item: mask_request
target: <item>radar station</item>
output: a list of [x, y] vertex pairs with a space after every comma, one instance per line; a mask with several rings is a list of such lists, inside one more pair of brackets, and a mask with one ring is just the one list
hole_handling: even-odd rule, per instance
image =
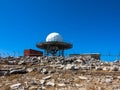
[[55, 33], [50, 33], [46, 38], [46, 42], [37, 43], [36, 47], [37, 46], [39, 48], [44, 50], [44, 55], [47, 56], [51, 55], [54, 56], [64, 56], [64, 50], [71, 49], [72, 48], [72, 44], [70, 43], [64, 42], [62, 37], [59, 33], [53, 32]]

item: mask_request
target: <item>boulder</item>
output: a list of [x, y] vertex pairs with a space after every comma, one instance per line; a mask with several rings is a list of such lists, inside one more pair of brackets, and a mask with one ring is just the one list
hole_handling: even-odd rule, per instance
[[70, 70], [75, 67], [71, 64], [67, 64], [65, 67], [66, 70]]
[[83, 80], [87, 80], [89, 78], [84, 76], [79, 76], [79, 79]]
[[5, 76], [9, 75], [9, 70], [0, 70], [0, 76]]
[[57, 71], [53, 70], [51, 70], [50, 69], [49, 74], [55, 73]]
[[108, 83], [112, 83], [114, 81], [112, 79], [108, 78], [106, 78], [105, 82]]
[[35, 69], [33, 68], [27, 68], [26, 70], [27, 72], [31, 72]]
[[55, 82], [53, 78], [52, 80], [46, 83], [47, 86], [55, 86]]
[[76, 87], [83, 87], [83, 85], [81, 84], [75, 84]]
[[59, 69], [63, 69], [65, 66], [66, 65], [61, 65], [57, 68]]
[[16, 83], [18, 84], [14, 84], [10, 86], [10, 89], [15, 90], [13, 89], [18, 89], [21, 85], [21, 83]]
[[85, 70], [89, 70], [90, 68], [90, 67], [86, 65], [82, 65], [81, 67], [80, 65], [80, 69]]
[[38, 60], [41, 60], [41, 57], [37, 57]]
[[78, 66], [74, 66], [73, 65], [72, 70], [79, 70], [81, 68]]
[[22, 60], [18, 62], [18, 65], [25, 65], [26, 64], [24, 60]]
[[28, 83], [31, 85], [38, 85], [37, 81], [33, 80]]
[[74, 61], [77, 63], [82, 63], [83, 61], [79, 59]]
[[96, 87], [96, 90], [103, 90], [103, 88], [101, 87]]
[[112, 89], [113, 90], [120, 90], [120, 85], [114, 85]]
[[40, 84], [43, 84], [41, 85], [45, 84], [46, 81], [44, 80], [40, 80]]
[[118, 66], [114, 66], [109, 69], [112, 71], [118, 71], [119, 69], [119, 67]]
[[65, 87], [67, 85], [63, 83], [61, 83], [56, 84], [60, 87]]
[[118, 77], [116, 78], [120, 80], [120, 76], [116, 76]]
[[28, 72], [24, 69], [21, 69], [18, 68], [10, 70], [10, 74], [24, 74]]
[[40, 90], [47, 90], [46, 87], [43, 86], [42, 85]]
[[51, 76], [47, 76], [43, 78], [43, 80], [47, 80], [51, 79], [52, 76], [50, 75]]
[[48, 70], [44, 68], [41, 70], [42, 75], [43, 74], [47, 74], [48, 72]]
[[108, 67], [103, 67], [104, 72], [105, 71], [109, 71], [111, 69]]
[[101, 67], [95, 67], [95, 70], [103, 70], [103, 68]]

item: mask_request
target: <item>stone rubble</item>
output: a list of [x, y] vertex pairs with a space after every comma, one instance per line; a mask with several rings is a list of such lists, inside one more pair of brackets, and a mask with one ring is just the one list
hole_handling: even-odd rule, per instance
[[40, 57], [26, 57], [16, 58], [12, 58], [8, 61], [5, 59], [4, 61], [2, 57], [1, 59], [0, 68], [0, 79], [1, 81], [0, 86], [0, 90], [120, 90], [120, 61], [119, 63], [111, 62], [113, 63], [105, 62], [100, 61], [102, 60], [97, 60], [93, 58], [89, 57], [52, 57], [42, 56]]

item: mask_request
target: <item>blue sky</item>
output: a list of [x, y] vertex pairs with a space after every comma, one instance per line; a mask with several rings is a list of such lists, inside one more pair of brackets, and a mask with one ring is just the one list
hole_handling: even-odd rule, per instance
[[[38, 42], [45, 41], [46, 36], [50, 33], [52, 32], [56, 32], [60, 33], [64, 40], [65, 41], [73, 43], [73, 48], [70, 50], [66, 52], [66, 54], [73, 53], [100, 53], [103, 55], [105, 55], [109, 53], [113, 55], [120, 53], [120, 39], [119, 41], [120, 35], [120, 4], [119, 6], [120, 1], [118, 0], [0, 0], [0, 51], [2, 55], [7, 55], [7, 53], [9, 53], [13, 56], [13, 52], [19, 52], [19, 55], [23, 55], [23, 50], [26, 49], [30, 48], [34, 49], [39, 50], [36, 46], [37, 41]], [[101, 59], [105, 59], [107, 60], [109, 58], [104, 57]]]

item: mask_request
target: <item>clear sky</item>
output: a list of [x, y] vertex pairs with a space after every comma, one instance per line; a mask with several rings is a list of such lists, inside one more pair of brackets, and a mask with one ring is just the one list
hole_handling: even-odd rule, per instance
[[[65, 41], [73, 43], [73, 48], [65, 53], [68, 53], [66, 54], [73, 53], [100, 53], [103, 55], [105, 55], [109, 53], [112, 55], [116, 55], [116, 54], [120, 53], [120, 1], [118, 0], [0, 0], [0, 51], [2, 56], [7, 54], [8, 53], [12, 55], [14, 51], [15, 52], [19, 53], [19, 55], [23, 55], [23, 50], [26, 49], [32, 48], [33, 49], [39, 50], [39, 49], [35, 47], [37, 42], [45, 41], [46, 36], [50, 33], [52, 32], [56, 32], [60, 33], [64, 40]], [[108, 58], [104, 58], [102, 59], [106, 59]]]

